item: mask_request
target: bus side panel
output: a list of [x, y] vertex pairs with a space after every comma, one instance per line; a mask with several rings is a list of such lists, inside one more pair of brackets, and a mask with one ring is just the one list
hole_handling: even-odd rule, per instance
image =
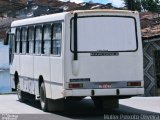
[[[40, 56], [36, 55], [38, 56], [34, 56], [34, 77], [35, 81], [38, 81], [39, 81], [39, 79], [41, 76], [45, 84], [46, 93], [46, 97], [49, 98], [51, 98], [51, 92], [50, 79], [51, 81], [50, 76], [50, 60], [48, 56], [42, 56], [38, 55]], [[37, 82], [36, 83], [36, 87], [35, 85], [36, 89], [35, 87], [36, 90], [39, 89], [37, 85]]]
[[73, 15], [69, 14], [67, 14], [65, 18], [65, 39], [64, 43], [65, 41], [64, 48], [64, 87], [65, 89], [67, 87], [66, 83], [68, 82], [68, 77], [70, 73], [71, 69], [69, 66], [70, 65], [72, 60], [73, 60], [73, 56], [71, 52], [70, 51], [70, 31], [71, 33], [70, 29], [71, 31], [70, 24], [71, 17], [73, 17]]
[[15, 84], [14, 75], [17, 70], [18, 74], [20, 74], [20, 62], [19, 55], [14, 54], [13, 62], [10, 64], [10, 68], [11, 80], [11, 86], [14, 90], [15, 88]]
[[51, 85], [52, 95], [52, 99], [59, 99], [64, 97], [63, 90], [64, 92], [64, 60], [65, 62], [64, 56], [65, 52], [64, 54], [65, 50], [64, 47], [66, 38], [65, 37], [65, 22], [62, 22], [62, 34], [61, 49], [61, 55], [59, 56], [52, 56], [51, 54], [50, 59], [50, 63], [51, 69], [50, 67], [51, 75]]
[[[139, 19], [137, 16], [133, 16], [136, 18], [137, 22], [137, 28], [138, 46], [138, 50], [134, 52], [118, 52], [118, 56], [93, 56], [92, 57], [90, 53], [78, 53], [78, 60], [74, 61], [73, 58], [73, 54], [70, 50], [70, 34], [71, 30], [69, 24], [70, 26], [70, 22], [68, 19], [68, 23], [66, 27], [66, 32], [67, 30], [66, 36], [67, 40], [66, 44], [65, 65], [65, 88], [70, 92], [70, 96], [74, 95], [73, 91], [75, 91], [70, 89], [69, 90], [67, 82], [69, 83], [74, 79], [79, 79], [77, 80], [89, 78], [90, 82], [91, 83], [115, 82], [119, 83], [120, 84], [124, 82], [129, 82], [138, 81], [143, 83], [143, 63], [142, 44], [141, 40], [140, 31]], [[90, 44], [86, 41], [86, 45], [90, 45]], [[81, 96], [86, 95], [85, 91], [83, 95], [82, 93]], [[76, 68], [78, 72], [73, 71], [75, 70]], [[143, 91], [141, 91], [140, 94], [143, 94]], [[143, 84], [142, 83], [141, 88], [143, 88]], [[126, 89], [130, 90], [130, 87]], [[140, 93], [136, 92], [134, 93], [138, 94]], [[118, 86], [118, 88], [122, 87]], [[115, 92], [116, 94], [116, 90], [115, 88]], [[99, 91], [99, 95], [101, 95], [100, 93]], [[86, 37], [88, 36], [83, 36]], [[76, 63], [78, 64], [73, 64]], [[91, 86], [92, 87], [93, 83]], [[95, 91], [97, 90], [96, 88]], [[88, 96], [90, 95], [89, 93]], [[122, 95], [124, 94], [119, 94]]]
[[56, 99], [64, 97], [62, 95], [63, 88], [63, 84], [62, 69], [62, 57], [52, 57], [50, 58], [51, 64], [51, 85], [52, 95], [52, 99]]
[[35, 88], [34, 87], [33, 70], [33, 56], [27, 55], [20, 55], [21, 67], [20, 65], [21, 69], [20, 80], [24, 82], [21, 83], [23, 83], [23, 87], [22, 90], [30, 93], [32, 94], [36, 93], [34, 91]]

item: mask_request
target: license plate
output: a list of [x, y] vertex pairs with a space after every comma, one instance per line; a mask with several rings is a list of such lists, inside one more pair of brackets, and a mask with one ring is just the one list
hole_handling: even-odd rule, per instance
[[104, 89], [111, 88], [111, 84], [105, 83], [101, 84], [99, 84], [99, 88]]

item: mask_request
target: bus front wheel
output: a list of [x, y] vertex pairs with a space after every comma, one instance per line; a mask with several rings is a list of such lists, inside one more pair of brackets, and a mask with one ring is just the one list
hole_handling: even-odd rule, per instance
[[27, 102], [28, 101], [27, 96], [25, 92], [21, 91], [20, 86], [20, 82], [18, 82], [17, 87], [17, 95], [20, 102]]
[[42, 110], [46, 112], [47, 110], [48, 112], [48, 99], [46, 97], [46, 92], [44, 83], [42, 83], [40, 87], [40, 102]]

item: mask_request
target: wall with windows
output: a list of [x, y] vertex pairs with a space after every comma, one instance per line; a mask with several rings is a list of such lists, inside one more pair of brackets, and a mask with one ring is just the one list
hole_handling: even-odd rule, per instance
[[2, 41], [1, 43], [0, 41], [0, 93], [10, 92], [11, 90], [10, 82], [9, 71], [9, 46], [3, 45]]
[[0, 42], [0, 69], [9, 69], [9, 46], [7, 45], [8, 46], [4, 45], [3, 46], [3, 42]]

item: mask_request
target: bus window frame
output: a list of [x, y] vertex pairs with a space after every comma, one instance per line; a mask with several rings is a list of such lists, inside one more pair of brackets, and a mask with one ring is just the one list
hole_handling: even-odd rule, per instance
[[[20, 54], [24, 55], [27, 54], [27, 47], [28, 35], [28, 26], [24, 26], [26, 27], [21, 27], [21, 32], [22, 30], [21, 35], [21, 40], [22, 44], [21, 42], [22, 46], [21, 45], [22, 52], [21, 50], [22, 53]], [[23, 40], [23, 34], [22, 36], [23, 32], [23, 28], [24, 30], [25, 28], [27, 33], [26, 40]], [[23, 46], [23, 42], [25, 42], [26, 46], [25, 48], [25, 52], [23, 54], [23, 48], [24, 50]]]
[[8, 33], [7, 34], [7, 39], [9, 47], [9, 64], [12, 64], [15, 52], [15, 40], [16, 42], [15, 38], [15, 34], [14, 34], [10, 32]]
[[[45, 56], [50, 56], [51, 54], [51, 48], [52, 34], [52, 25], [54, 24], [50, 23], [47, 23], [49, 24], [43, 24], [43, 33], [42, 46], [42, 55]], [[44, 31], [46, 27], [47, 27], [50, 26], [50, 39], [45, 40], [44, 36], [45, 38], [45, 34]], [[49, 50], [49, 53], [45, 53], [44, 50], [45, 50], [45, 46], [44, 46], [46, 41], [48, 41], [50, 44], [49, 48], [50, 46]]]
[[[34, 47], [35, 33], [35, 26], [28, 26], [28, 32], [27, 36], [28, 42], [28, 53], [26, 54], [33, 55], [34, 53]], [[30, 36], [29, 32], [30, 34], [29, 30], [32, 29], [33, 31], [33, 39], [31, 40], [29, 38], [29, 34]], [[33, 42], [32, 51], [32, 53], [30, 53], [30, 42], [32, 41]]]
[[[21, 35], [21, 27], [16, 27], [15, 38], [15, 49], [14, 53], [16, 54], [20, 54], [20, 47]], [[19, 40], [17, 40], [17, 33], [17, 32], [19, 28]], [[19, 51], [17, 51], [17, 41], [19, 42]]]
[[[52, 32], [51, 35], [52, 39], [51, 37], [51, 56], [56, 57], [61, 57], [62, 53], [62, 47], [63, 33], [63, 22], [61, 21], [57, 22], [53, 22], [51, 32]], [[61, 24], [61, 34], [60, 47], [60, 54], [53, 54], [53, 40], [54, 42], [53, 38], [53, 34], [54, 30], [53, 32], [54, 26], [56, 24]], [[55, 41], [57, 41], [56, 39]]]
[[[44, 56], [57, 57], [61, 57], [62, 53], [62, 46], [63, 36], [64, 26], [63, 24], [64, 20], [56, 20], [58, 21], [45, 22], [33, 24], [28, 24], [19, 26], [15, 26], [11, 27], [11, 29], [14, 28], [16, 29], [15, 32], [15, 48], [14, 46], [15, 50], [14, 53], [20, 55], [18, 54], [23, 54], [21, 53], [20, 52], [20, 48], [19, 49], [19, 53], [16, 52], [17, 46], [16, 47], [17, 43], [17, 40], [16, 42], [17, 36], [16, 37], [17, 31], [17, 29], [21, 29], [20, 30], [20, 42], [21, 40], [22, 35], [21, 31], [22, 32], [21, 28], [26, 27], [28, 28], [27, 35], [28, 45], [29, 43], [29, 30], [30, 26], [32, 28], [33, 26], [34, 30], [34, 34], [33, 45], [33, 53], [29, 53], [29, 44], [27, 49], [26, 47], [27, 50], [28, 48], [28, 53], [26, 52], [27, 55], [40, 56]], [[61, 24], [61, 48], [60, 46], [61, 50], [60, 55], [54, 55], [53, 52], [52, 54], [50, 49], [50, 54], [47, 55], [42, 53], [42, 46], [43, 42], [42, 44], [43, 36], [43, 25], [47, 25], [45, 24], [50, 24], [51, 26], [51, 40], [50, 44], [51, 50], [53, 46], [52, 45], [53, 32], [53, 28], [54, 24]], [[41, 50], [40, 54], [36, 54], [35, 51], [36, 43], [35, 45], [36, 39], [36, 28], [37, 26], [41, 26], [42, 30], [41, 46]], [[20, 47], [22, 46], [18, 46]]]
[[[38, 56], [42, 55], [42, 46], [43, 32], [43, 24], [37, 24], [39, 25], [35, 25], [34, 32], [34, 53], [32, 53], [36, 56]], [[41, 39], [42, 40], [36, 40], [36, 30], [39, 26], [41, 29], [41, 34], [42, 32]], [[40, 45], [41, 45], [40, 49], [40, 53], [36, 53], [36, 41], [40, 41]]]
[[[138, 25], [136, 18], [131, 16], [127, 16], [115, 15], [92, 15], [94, 16], [90, 15], [92, 16], [77, 16], [77, 19], [80, 18], [95, 17], [117, 17], [126, 18], [130, 18], [134, 20], [135, 26], [135, 31], [136, 45], [136, 49], [134, 50], [124, 50], [120, 51], [122, 50], [118, 51], [78, 51], [78, 50], [75, 52], [80, 53], [92, 53], [97, 52], [95, 53], [110, 52], [134, 52], [138, 51], [139, 46], [137, 45], [139, 44], [138, 37], [138, 32], [137, 25], [138, 27], [137, 23]], [[70, 51], [73, 53], [75, 53], [74, 48], [73, 50], [74, 46], [74, 38], [73, 40], [74, 32], [74, 24], [73, 26], [74, 21], [74, 17], [73, 16], [70, 20]]]

